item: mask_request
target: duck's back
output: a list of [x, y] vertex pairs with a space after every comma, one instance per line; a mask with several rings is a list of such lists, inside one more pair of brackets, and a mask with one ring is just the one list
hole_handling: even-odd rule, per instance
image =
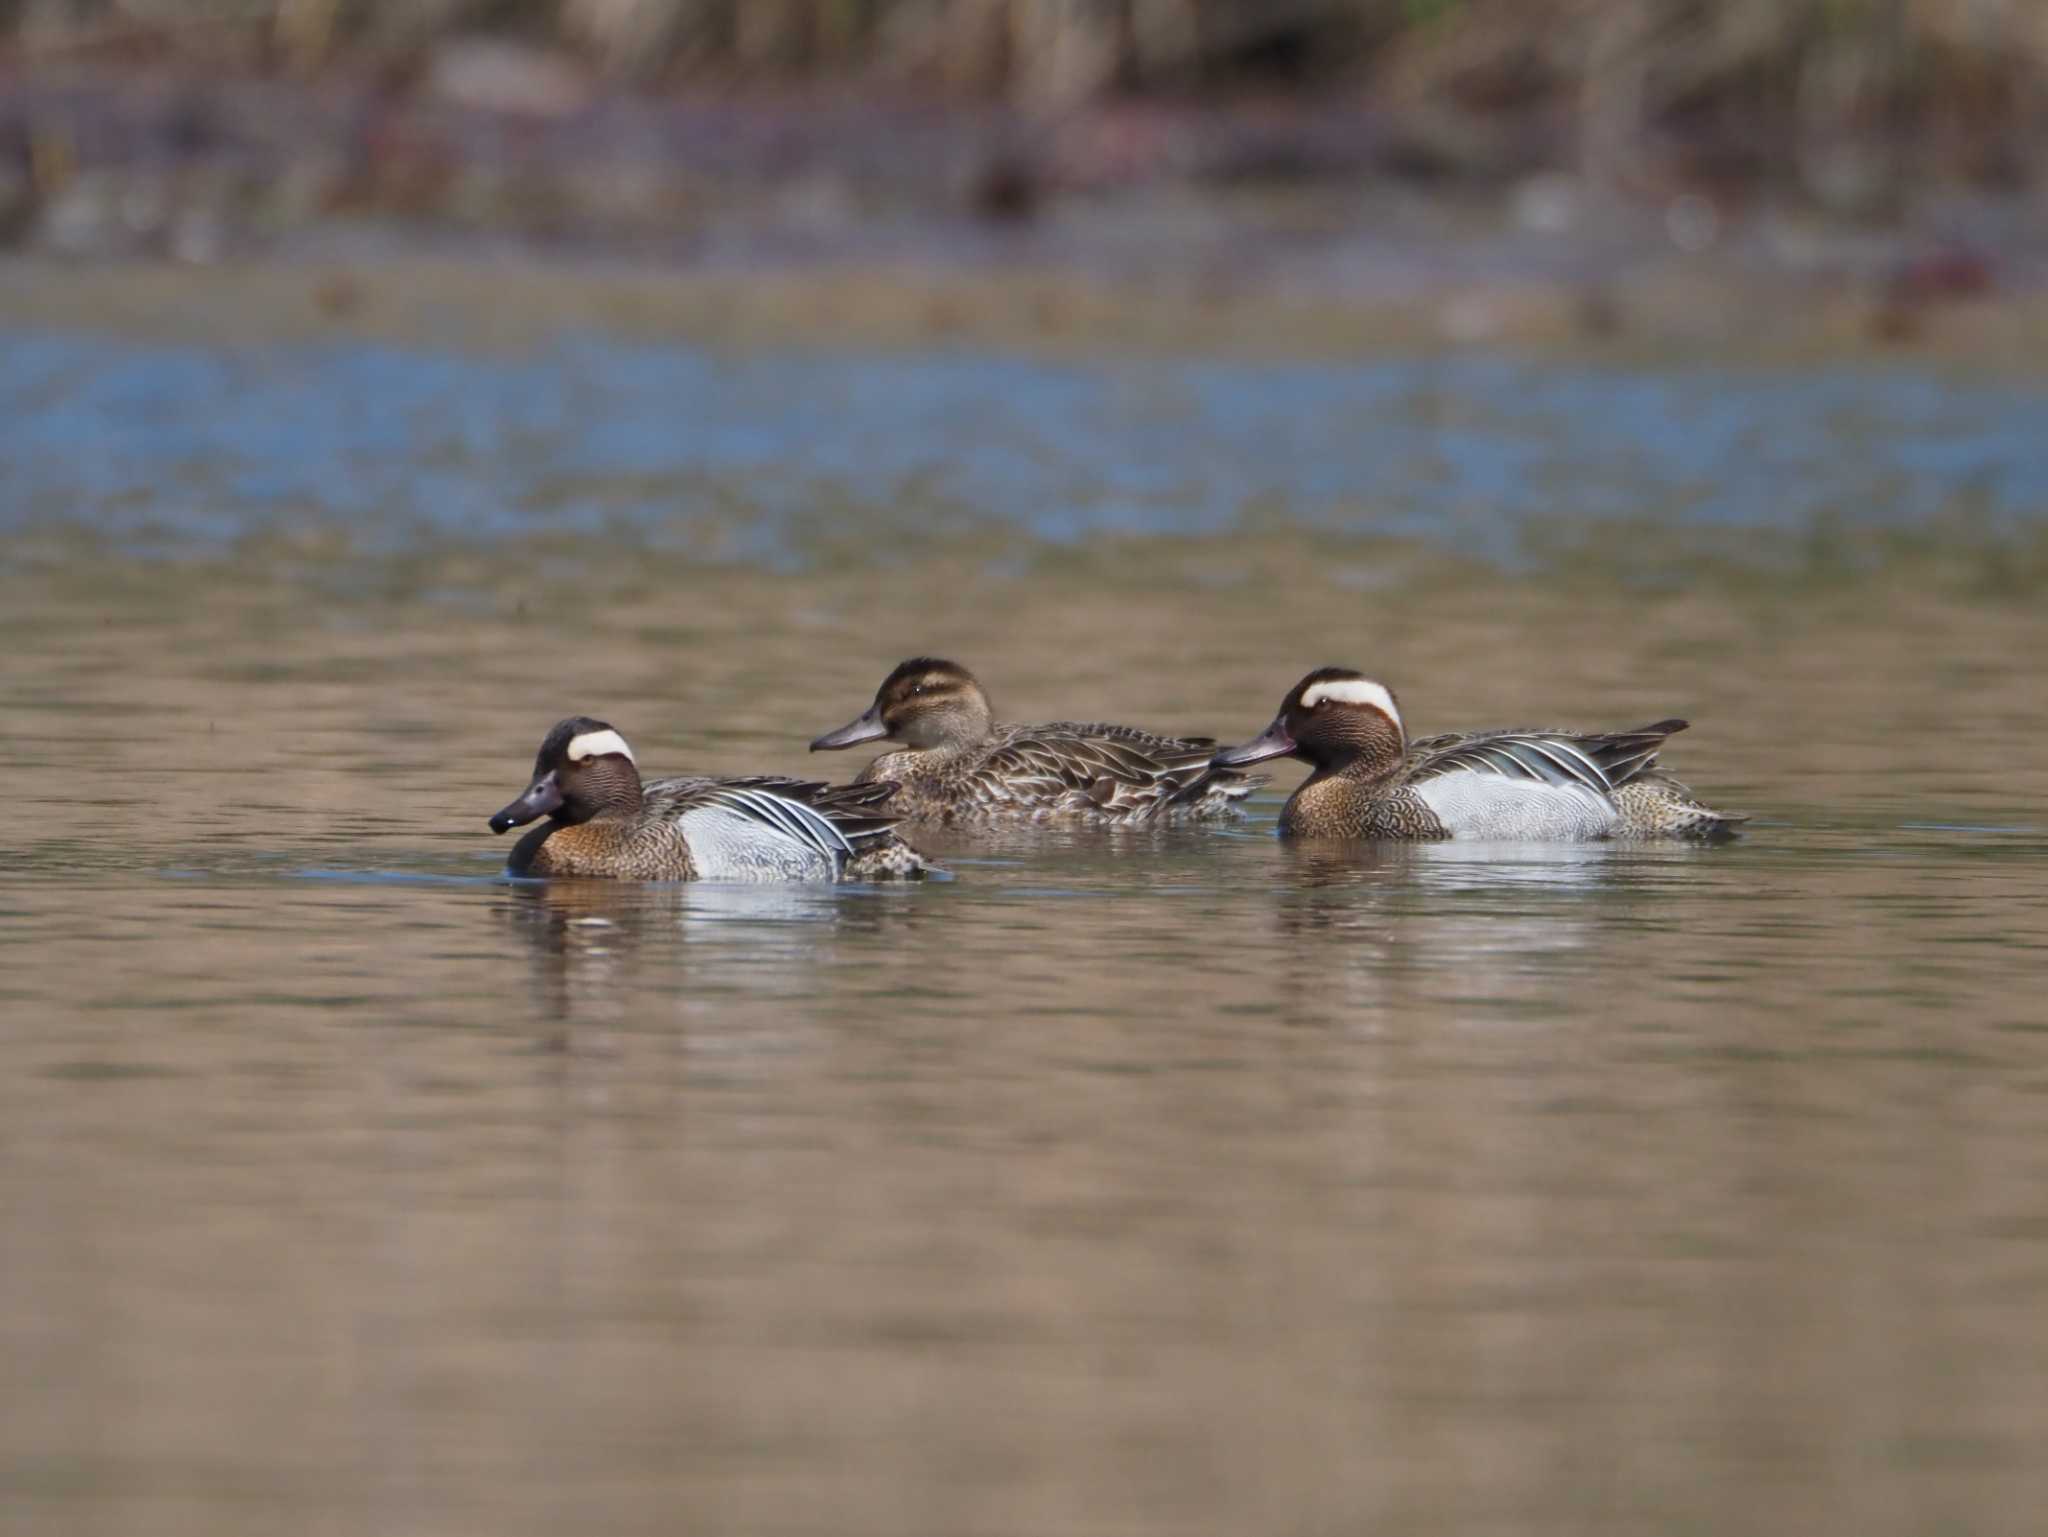
[[1075, 738], [1113, 742], [1155, 757], [1167, 757], [1197, 753], [1207, 756], [1216, 750], [1217, 740], [1209, 737], [1175, 737], [1152, 732], [1141, 728], [1113, 723], [1060, 721], [1036, 725], [1014, 724], [996, 727], [997, 735], [1012, 738]]
[[1112, 723], [1062, 721], [1042, 724], [997, 723], [985, 741], [970, 748], [925, 752], [901, 751], [878, 758], [860, 777], [901, 783], [898, 808], [909, 815], [949, 820], [1011, 819], [1132, 822], [1200, 819], [1225, 814], [1264, 779], [1209, 767], [1215, 739], [1173, 737]]
[[1573, 841], [1610, 837], [1622, 830], [1623, 814], [1615, 795], [1652, 766], [1666, 739], [1688, 723], [1670, 718], [1629, 732], [1589, 733], [1553, 728], [1514, 728], [1452, 734], [1413, 744], [1403, 782], [1408, 790], [1426, 803], [1452, 836], [1470, 839]]

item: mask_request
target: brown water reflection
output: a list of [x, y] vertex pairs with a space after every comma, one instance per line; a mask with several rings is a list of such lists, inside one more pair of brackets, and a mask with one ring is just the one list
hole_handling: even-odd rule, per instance
[[[9, 1235], [0, 1269], [0, 1511], [16, 1531], [1007, 1533], [1586, 1531], [2032, 1532], [2047, 1505], [2048, 1047], [2038, 994], [2048, 930], [2037, 691], [2041, 607], [1915, 566], [1804, 581], [1711, 577], [1680, 595], [1482, 574], [1401, 549], [1273, 540], [1016, 551], [937, 549], [878, 566], [783, 577], [557, 549], [366, 560], [271, 546], [193, 565], [17, 555], [0, 570], [6, 778], [17, 798], [0, 879], [0, 1185]], [[572, 708], [615, 719], [656, 769], [811, 770], [800, 744], [858, 704], [889, 660], [919, 648], [960, 654], [1015, 715], [1114, 715], [1214, 733], [1248, 732], [1308, 664], [1353, 661], [1391, 677], [1423, 730], [1528, 716], [1604, 723], [1689, 714], [1673, 766], [1759, 823], [1728, 849], [1293, 850], [1270, 839], [1271, 798], [1243, 831], [934, 839], [957, 878], [916, 889], [758, 890], [507, 885], [482, 818], [516, 788], [539, 729]]]

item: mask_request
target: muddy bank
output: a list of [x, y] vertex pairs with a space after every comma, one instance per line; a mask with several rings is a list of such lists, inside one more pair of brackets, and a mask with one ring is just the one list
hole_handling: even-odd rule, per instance
[[1399, 281], [1351, 283], [1268, 264], [1255, 271], [1104, 271], [1023, 251], [967, 265], [934, 257], [684, 265], [502, 248], [428, 252], [380, 240], [200, 264], [128, 259], [79, 263], [41, 255], [0, 257], [0, 324], [171, 340], [351, 339], [476, 349], [532, 347], [574, 333], [740, 347], [883, 348], [973, 345], [1055, 356], [1127, 352], [1339, 359], [1396, 350], [1561, 349], [1617, 358], [1805, 361], [1865, 357], [2034, 374], [2048, 354], [2048, 291], [2033, 287], [1901, 297], [1893, 285], [1835, 278], [1789, 281], [1738, 264], [1660, 257], [1599, 277], [1537, 272], [1466, 275], [1417, 262]]

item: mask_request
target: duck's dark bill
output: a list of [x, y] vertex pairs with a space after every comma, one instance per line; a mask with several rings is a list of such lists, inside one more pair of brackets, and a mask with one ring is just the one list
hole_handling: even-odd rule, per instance
[[1263, 734], [1245, 744], [1220, 750], [1213, 755], [1210, 761], [1212, 767], [1240, 767], [1287, 755], [1295, 751], [1296, 744], [1281, 720], [1276, 720]]
[[886, 737], [889, 730], [881, 719], [878, 709], [873, 708], [844, 726], [817, 738], [810, 745], [810, 751], [835, 750]]
[[494, 833], [500, 834], [558, 810], [565, 801], [555, 773], [550, 772], [535, 781], [523, 794], [490, 818], [489, 824]]

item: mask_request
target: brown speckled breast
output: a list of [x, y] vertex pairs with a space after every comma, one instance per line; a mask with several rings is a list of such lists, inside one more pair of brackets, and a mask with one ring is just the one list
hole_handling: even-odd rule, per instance
[[1428, 805], [1410, 791], [1333, 775], [1311, 778], [1293, 794], [1280, 817], [1280, 834], [1291, 837], [1440, 841], [1450, 836]]
[[651, 880], [686, 880], [695, 877], [687, 846], [666, 823], [643, 823], [636, 828], [618, 819], [601, 817], [577, 826], [546, 822], [524, 835], [507, 862], [512, 874], [539, 877], [583, 876]]
[[937, 750], [923, 752], [904, 750], [884, 754], [871, 762], [854, 777], [855, 784], [894, 783], [899, 787], [889, 802], [889, 811], [904, 818], [934, 820], [942, 818], [949, 802], [945, 787], [950, 773], [957, 769], [960, 752]]

